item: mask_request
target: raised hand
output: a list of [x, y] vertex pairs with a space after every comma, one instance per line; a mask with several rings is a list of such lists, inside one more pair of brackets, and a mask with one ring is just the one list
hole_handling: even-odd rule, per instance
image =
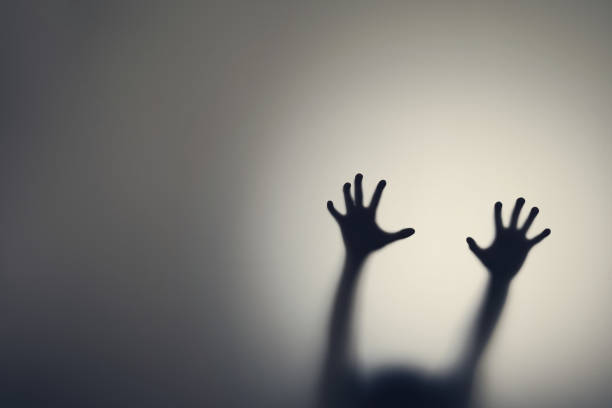
[[354, 200], [351, 196], [350, 188], [351, 184], [347, 182], [343, 187], [344, 196], [346, 207], [346, 215], [342, 215], [335, 209], [331, 200], [326, 203], [329, 211], [339, 224], [348, 256], [360, 259], [365, 258], [368, 254], [393, 242], [411, 236], [415, 231], [411, 228], [406, 228], [394, 233], [385, 232], [375, 222], [376, 211], [386, 182], [383, 180], [379, 182], [374, 193], [369, 208], [363, 205], [362, 174], [355, 175]]
[[541, 241], [551, 233], [550, 229], [546, 229], [532, 239], [527, 239], [526, 234], [539, 211], [537, 207], [533, 207], [530, 212], [527, 219], [521, 228], [517, 226], [519, 215], [525, 201], [523, 198], [519, 198], [516, 202], [511, 218], [509, 227], [504, 227], [502, 223], [501, 213], [502, 205], [500, 201], [496, 203], [494, 209], [494, 214], [496, 233], [494, 241], [489, 248], [483, 249], [478, 246], [472, 237], [468, 237], [467, 242], [470, 249], [478, 258], [490, 272], [493, 279], [501, 281], [508, 282], [517, 274], [532, 247]]
[[363, 205], [362, 175], [358, 173], [355, 177], [354, 200], [351, 196], [350, 183], [346, 183], [343, 188], [346, 210], [346, 215], [340, 214], [329, 200], [326, 207], [339, 224], [346, 249], [346, 255], [342, 272], [336, 291], [330, 318], [329, 336], [319, 398], [321, 406], [327, 407], [354, 406], [354, 378], [350, 371], [354, 364], [350, 355], [351, 319], [357, 283], [365, 260], [368, 254], [393, 242], [414, 234], [414, 230], [410, 227], [394, 233], [385, 232], [375, 222], [376, 210], [386, 183], [384, 180], [379, 182], [374, 193], [369, 208]]

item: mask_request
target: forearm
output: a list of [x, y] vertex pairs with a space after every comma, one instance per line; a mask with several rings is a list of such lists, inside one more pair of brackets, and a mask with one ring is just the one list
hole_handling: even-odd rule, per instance
[[349, 369], [350, 338], [352, 311], [356, 289], [361, 269], [365, 259], [352, 257], [346, 255], [342, 271], [335, 295], [329, 324], [327, 346], [320, 387], [318, 407], [330, 407], [335, 405], [335, 399], [343, 393], [338, 391], [343, 389], [348, 379]]
[[488, 343], [497, 324], [502, 311], [509, 291], [510, 281], [489, 278], [482, 304], [478, 313], [473, 334], [468, 346], [468, 348], [464, 362], [464, 368], [470, 372], [474, 371]]
[[350, 348], [350, 340], [352, 317], [352, 312], [357, 284], [365, 258], [354, 257], [346, 255], [341, 276], [337, 287], [329, 325], [327, 354], [326, 363], [327, 368], [333, 368], [337, 369], [345, 365], [348, 360], [348, 356]]

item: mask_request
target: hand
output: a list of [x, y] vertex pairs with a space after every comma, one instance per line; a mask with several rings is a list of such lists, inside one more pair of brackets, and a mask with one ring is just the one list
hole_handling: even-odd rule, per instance
[[491, 274], [493, 279], [505, 282], [509, 282], [518, 272], [532, 247], [541, 241], [551, 233], [550, 229], [546, 229], [532, 239], [527, 239], [526, 234], [539, 211], [537, 207], [533, 207], [530, 212], [527, 219], [521, 228], [517, 227], [518, 218], [525, 201], [523, 198], [519, 198], [516, 202], [511, 218], [510, 225], [507, 229], [502, 224], [501, 213], [502, 205], [500, 201], [495, 204], [494, 217], [495, 221], [496, 233], [495, 239], [490, 247], [486, 249], [481, 249], [471, 237], [467, 237], [467, 242], [470, 249], [487, 268]]
[[369, 207], [363, 206], [362, 177], [361, 173], [355, 176], [355, 200], [353, 201], [350, 192], [350, 183], [345, 183], [343, 187], [344, 196], [347, 214], [345, 215], [340, 214], [334, 207], [331, 201], [327, 201], [327, 207], [329, 211], [339, 224], [348, 256], [359, 259], [363, 259], [372, 252], [385, 246], [395, 241], [411, 236], [415, 231], [410, 227], [394, 233], [389, 233], [384, 231], [376, 224], [375, 220], [376, 210], [380, 200], [382, 192], [386, 184], [384, 180], [379, 182], [374, 193]]

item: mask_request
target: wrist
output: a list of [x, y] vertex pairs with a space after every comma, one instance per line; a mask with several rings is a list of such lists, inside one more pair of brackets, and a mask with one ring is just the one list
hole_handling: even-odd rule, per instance
[[368, 255], [366, 254], [358, 254], [347, 251], [345, 255], [344, 266], [344, 271], [351, 274], [355, 274], [362, 267], [366, 260]]
[[511, 284], [512, 278], [501, 277], [497, 277], [493, 275], [493, 276], [490, 277], [489, 282], [489, 286], [493, 288], [503, 290], [507, 290]]
[[345, 255], [345, 260], [352, 263], [359, 264], [363, 264], [369, 255], [371, 253], [358, 252], [356, 251], [346, 250]]

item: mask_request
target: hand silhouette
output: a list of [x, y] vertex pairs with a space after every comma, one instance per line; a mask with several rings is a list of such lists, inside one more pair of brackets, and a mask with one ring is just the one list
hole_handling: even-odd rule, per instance
[[496, 233], [495, 239], [489, 248], [483, 249], [478, 246], [472, 237], [468, 237], [467, 242], [471, 251], [473, 252], [489, 271], [493, 279], [508, 282], [517, 274], [532, 247], [541, 241], [551, 233], [550, 229], [546, 229], [532, 239], [527, 239], [526, 234], [539, 211], [537, 207], [533, 207], [530, 212], [527, 219], [522, 227], [518, 229], [517, 224], [520, 212], [525, 202], [524, 198], [519, 198], [516, 202], [511, 218], [509, 227], [505, 228], [502, 223], [501, 213], [502, 205], [500, 201], [495, 204], [494, 217], [495, 221]]
[[363, 259], [372, 252], [385, 246], [395, 241], [411, 236], [415, 231], [411, 228], [406, 228], [394, 233], [385, 232], [377, 225], [375, 220], [376, 210], [380, 200], [382, 192], [386, 184], [384, 180], [379, 182], [374, 193], [369, 207], [363, 206], [362, 174], [355, 175], [355, 200], [353, 201], [350, 192], [350, 183], [345, 183], [343, 187], [344, 196], [347, 214], [345, 215], [340, 214], [334, 207], [332, 201], [327, 201], [327, 207], [329, 211], [339, 224], [348, 256], [359, 259]]

